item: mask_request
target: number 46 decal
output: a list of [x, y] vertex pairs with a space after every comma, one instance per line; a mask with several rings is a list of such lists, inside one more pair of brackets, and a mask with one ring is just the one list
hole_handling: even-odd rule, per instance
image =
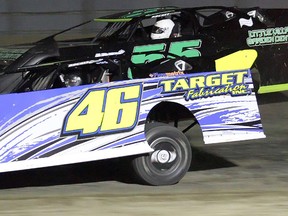
[[142, 92], [142, 84], [137, 84], [126, 86], [96, 89], [89, 90], [69, 112], [65, 118], [62, 131], [62, 135], [69, 135], [78, 134], [78, 138], [83, 138], [96, 135], [117, 132], [121, 132], [133, 129], [137, 125]]

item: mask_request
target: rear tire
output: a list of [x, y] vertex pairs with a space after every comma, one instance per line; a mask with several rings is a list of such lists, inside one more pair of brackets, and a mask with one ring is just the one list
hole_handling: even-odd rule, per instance
[[258, 93], [258, 91], [260, 87], [261, 79], [260, 74], [257, 68], [255, 67], [254, 66], [251, 70], [252, 79], [254, 87], [253, 91], [256, 93]]
[[166, 124], [158, 123], [152, 123], [148, 125], [147, 124], [146, 137], [149, 144], [155, 151], [147, 155], [141, 156], [136, 158], [132, 161], [132, 165], [136, 175], [140, 181], [142, 183], [155, 186], [162, 185], [170, 185], [178, 183], [183, 177], [189, 169], [192, 157], [192, 153], [191, 146], [187, 138], [181, 131], [174, 127], [170, 126]]

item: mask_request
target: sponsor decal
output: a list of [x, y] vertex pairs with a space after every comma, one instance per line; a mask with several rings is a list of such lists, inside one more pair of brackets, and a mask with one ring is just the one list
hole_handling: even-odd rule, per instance
[[156, 77], [164, 77], [177, 76], [182, 75], [185, 73], [182, 71], [175, 71], [173, 72], [159, 73], [153, 73], [149, 75], [151, 78]]
[[156, 18], [165, 17], [171, 15], [180, 14], [180, 12], [174, 12], [170, 13], [172, 12], [169, 13], [157, 14], [151, 17], [152, 18]]
[[162, 86], [163, 90], [162, 93], [181, 92], [185, 92], [185, 100], [192, 100], [202, 98], [213, 97], [213, 96], [230, 94], [231, 96], [235, 96], [251, 94], [251, 91], [244, 81], [244, 77], [248, 77], [248, 71], [233, 71], [231, 72], [223, 72], [208, 74], [201, 76], [194, 76], [187, 78], [186, 77], [180, 78], [176, 78], [163, 80], [159, 82], [159, 86]]
[[104, 57], [108, 56], [121, 55], [125, 53], [125, 50], [122, 49], [116, 52], [101, 53], [97, 53], [96, 52], [95, 57]]
[[235, 14], [233, 12], [227, 11], [225, 13], [226, 18], [229, 19], [233, 18]]
[[246, 14], [254, 18], [256, 18], [257, 11], [255, 10], [251, 10], [253, 11], [250, 11]]
[[278, 44], [283, 44], [288, 43], [288, 26], [284, 27], [280, 27], [264, 29], [252, 30], [248, 31], [248, 36], [250, 36], [246, 39], [247, 45], [251, 47], [256, 46], [260, 46]]
[[251, 16], [250, 19], [241, 18], [239, 19], [239, 23], [241, 28], [244, 26], [252, 27], [253, 25], [253, 21]]
[[26, 49], [12, 49], [0, 48], [0, 59], [3, 60], [14, 60], [21, 56], [23, 54], [28, 50]]
[[[154, 14], [156, 15], [162, 13], [157, 11], [162, 9], [164, 9], [159, 7], [160, 8], [155, 8], [141, 9], [132, 11], [122, 16], [122, 18], [133, 18], [141, 16], [145, 16], [154, 15]], [[171, 11], [168, 12], [174, 12], [172, 11], [176, 8], [174, 7], [166, 7], [164, 8]], [[168, 13], [167, 11], [166, 13]]]

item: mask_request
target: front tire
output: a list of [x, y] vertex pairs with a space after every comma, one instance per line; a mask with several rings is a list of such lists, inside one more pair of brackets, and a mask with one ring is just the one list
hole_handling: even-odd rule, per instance
[[146, 134], [146, 138], [149, 144], [155, 151], [147, 155], [141, 156], [136, 158], [132, 161], [132, 165], [136, 175], [141, 182], [142, 183], [155, 186], [162, 185], [170, 185], [178, 183], [183, 177], [189, 169], [192, 157], [191, 146], [187, 138], [181, 131], [174, 127], [170, 126], [166, 124], [158, 123], [152, 123], [147, 126]]

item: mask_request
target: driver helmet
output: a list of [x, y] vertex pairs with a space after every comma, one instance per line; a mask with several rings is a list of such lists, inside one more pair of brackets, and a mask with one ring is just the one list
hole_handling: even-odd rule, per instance
[[152, 40], [159, 39], [164, 39], [169, 38], [172, 32], [173, 28], [175, 25], [175, 23], [170, 19], [163, 19], [158, 21], [157, 21], [154, 25], [152, 29], [151, 36], [150, 34]]
[[83, 80], [80, 75], [81, 74], [75, 73], [71, 73], [73, 74], [65, 74], [64, 77], [64, 82], [67, 88], [68, 87], [79, 86], [83, 84]]

